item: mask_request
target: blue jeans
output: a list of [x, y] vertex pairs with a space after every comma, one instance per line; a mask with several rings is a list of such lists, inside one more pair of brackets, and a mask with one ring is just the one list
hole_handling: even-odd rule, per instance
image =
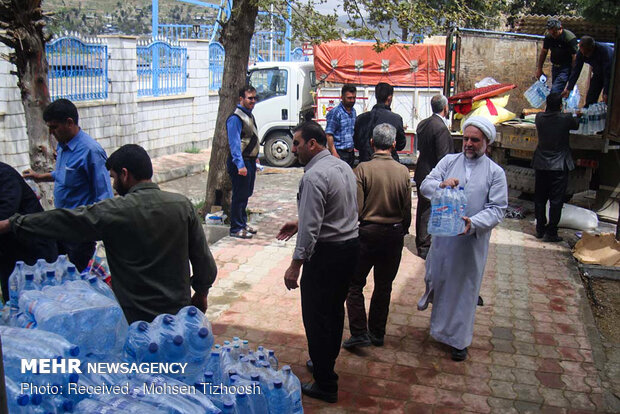
[[230, 213], [231, 219], [230, 234], [235, 233], [245, 228], [247, 223], [247, 215], [246, 210], [249, 198], [253, 192], [256, 173], [256, 163], [255, 159], [244, 159], [244, 163], [247, 170], [247, 176], [242, 176], [238, 174], [238, 170], [231, 157], [227, 158], [227, 171], [230, 176], [232, 185], [232, 196]]
[[571, 66], [562, 67], [554, 65], [552, 67], [552, 82], [551, 93], [558, 93], [558, 94], [562, 93], [566, 86], [567, 85], [571, 70]]

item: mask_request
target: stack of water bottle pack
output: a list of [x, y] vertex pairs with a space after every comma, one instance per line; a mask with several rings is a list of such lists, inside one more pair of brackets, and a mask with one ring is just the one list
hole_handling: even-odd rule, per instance
[[[38, 393], [36, 387], [54, 386], [57, 390], [66, 389], [68, 383], [79, 381], [79, 374], [75, 373], [67, 374], [41, 374], [21, 373], [21, 359], [29, 360], [37, 358], [50, 359], [75, 358], [80, 355], [80, 349], [59, 335], [41, 330], [14, 328], [0, 325], [0, 335], [2, 339], [2, 349], [9, 413], [58, 413], [73, 412], [74, 402], [66, 396], [66, 393]], [[22, 384], [29, 384], [26, 389], [22, 389]]]
[[9, 279], [10, 313], [10, 324], [16, 327], [39, 329], [55, 333], [80, 346], [84, 354], [92, 353], [102, 355], [118, 353], [122, 347], [126, 338], [127, 324], [122, 311], [110, 287], [97, 277], [85, 273], [81, 276], [63, 254], [55, 263], [49, 263], [40, 258], [34, 266], [29, 266], [20, 261], [16, 265]]
[[431, 199], [431, 213], [428, 225], [428, 233], [435, 236], [455, 236], [464, 232], [465, 222], [462, 218], [464, 216], [467, 203], [467, 198], [463, 187], [453, 189], [447, 185], [447, 187], [438, 189], [433, 195]]
[[607, 113], [607, 105], [603, 102], [592, 104], [589, 107], [582, 109], [582, 114], [579, 120], [579, 128], [577, 131], [578, 134], [588, 135], [592, 135], [605, 129]]
[[[124, 360], [128, 362], [171, 362], [188, 363], [184, 373], [170, 376], [174, 379], [195, 386], [196, 390], [205, 394], [220, 411], [227, 413], [276, 413], [280, 414], [293, 413], [302, 413], [300, 382], [287, 365], [278, 371], [278, 361], [273, 350], [265, 350], [261, 345], [254, 351], [249, 348], [248, 341], [233, 337], [233, 342], [225, 341], [223, 346], [215, 345], [210, 324], [204, 314], [192, 305], [181, 309], [176, 315], [161, 314], [150, 324], [143, 321], [138, 321], [130, 325], [123, 355]], [[226, 387], [232, 392], [223, 392], [222, 387]]]

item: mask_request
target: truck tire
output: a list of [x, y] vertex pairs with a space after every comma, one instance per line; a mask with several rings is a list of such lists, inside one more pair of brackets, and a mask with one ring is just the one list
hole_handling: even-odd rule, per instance
[[535, 171], [530, 168], [522, 167], [511, 165], [504, 165], [503, 167], [505, 171], [508, 187], [517, 190], [527, 193], [534, 194], [535, 190]]
[[285, 132], [274, 132], [266, 139], [264, 147], [264, 155], [269, 165], [276, 167], [291, 167], [296, 161], [296, 157], [292, 150], [293, 142], [291, 136]]

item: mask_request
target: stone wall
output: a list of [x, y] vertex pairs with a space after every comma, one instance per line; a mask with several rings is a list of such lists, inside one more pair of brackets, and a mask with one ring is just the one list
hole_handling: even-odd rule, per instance
[[[188, 60], [187, 90], [184, 94], [159, 97], [137, 97], [136, 49], [137, 38], [128, 36], [100, 36], [108, 46], [108, 98], [104, 100], [84, 101], [75, 102], [80, 116], [79, 125], [100, 143], [109, 154], [122, 145], [133, 142], [144, 147], [152, 157], [183, 151], [192, 148], [207, 148], [211, 145], [219, 101], [218, 93], [209, 93], [208, 87], [209, 73], [209, 42], [201, 40], [184, 40], [182, 45], [187, 48]], [[5, 60], [0, 60], [0, 160], [11, 165], [20, 171], [29, 167], [28, 141], [26, 133], [24, 112], [17, 86], [17, 77], [11, 73], [15, 68]], [[0, 44], [0, 54], [8, 53], [10, 49]]]

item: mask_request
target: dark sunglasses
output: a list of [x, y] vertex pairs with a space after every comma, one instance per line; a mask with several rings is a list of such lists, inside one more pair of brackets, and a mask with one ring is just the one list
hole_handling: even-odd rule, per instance
[[252, 101], [257, 101], [258, 99], [257, 97], [253, 96], [245, 98]]

